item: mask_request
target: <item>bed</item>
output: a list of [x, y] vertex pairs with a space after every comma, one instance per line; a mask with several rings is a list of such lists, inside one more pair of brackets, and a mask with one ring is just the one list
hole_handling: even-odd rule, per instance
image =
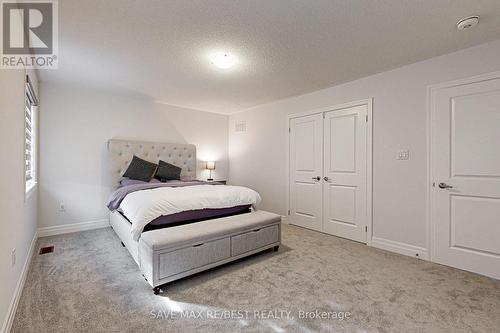
[[159, 159], [182, 168], [181, 177], [185, 182], [152, 185], [143, 185], [131, 192], [126, 191], [118, 197], [122, 200], [110, 209], [110, 224], [125, 248], [128, 250], [156, 295], [170, 282], [269, 249], [277, 251], [281, 242], [281, 216], [254, 208], [251, 203], [256, 203], [253, 191], [244, 187], [209, 184], [195, 180], [197, 166], [196, 149], [195, 145], [185, 144], [116, 140], [108, 141], [107, 151], [110, 187], [117, 188], [124, 172], [134, 156], [156, 163]]

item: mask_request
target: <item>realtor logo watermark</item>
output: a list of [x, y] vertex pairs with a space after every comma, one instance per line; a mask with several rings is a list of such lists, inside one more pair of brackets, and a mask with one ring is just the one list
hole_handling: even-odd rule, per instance
[[37, 1], [19, 0], [15, 1], [11, 0], [3, 0], [1, 3], [1, 55], [0, 68], [5, 69], [57, 69], [58, 65], [58, 1], [50, 0]]

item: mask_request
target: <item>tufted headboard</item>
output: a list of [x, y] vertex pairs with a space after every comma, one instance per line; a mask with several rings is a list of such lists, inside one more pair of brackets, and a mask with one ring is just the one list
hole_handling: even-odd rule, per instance
[[127, 168], [134, 155], [151, 162], [157, 163], [160, 159], [166, 162], [182, 167], [181, 177], [187, 177], [196, 178], [196, 166], [197, 162], [196, 155], [196, 146], [191, 144], [186, 144], [168, 143], [122, 140], [112, 139], [108, 141], [108, 165], [110, 172], [109, 184], [114, 187], [118, 185], [120, 179]]

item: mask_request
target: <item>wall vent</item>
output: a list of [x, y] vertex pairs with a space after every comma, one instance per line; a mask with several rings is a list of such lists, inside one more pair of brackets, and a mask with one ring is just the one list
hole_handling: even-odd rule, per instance
[[54, 252], [54, 246], [52, 245], [50, 246], [48, 246], [40, 248], [39, 255], [40, 253], [40, 255]]
[[238, 133], [242, 133], [246, 132], [247, 127], [246, 126], [246, 121], [242, 120], [235, 122], [235, 132]]

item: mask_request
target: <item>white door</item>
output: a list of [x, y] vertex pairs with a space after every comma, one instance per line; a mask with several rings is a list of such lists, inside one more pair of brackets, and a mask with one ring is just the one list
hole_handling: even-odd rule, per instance
[[321, 114], [317, 114], [298, 118], [290, 119], [290, 185], [290, 223], [315, 230], [321, 230], [322, 222], [322, 193], [321, 180], [322, 172], [323, 120]]
[[366, 117], [367, 113], [367, 105], [361, 105], [333, 111], [325, 113], [324, 126], [324, 164], [323, 171], [324, 175], [323, 196], [324, 200], [323, 211], [323, 231], [338, 236], [365, 243], [367, 239], [366, 227], [368, 218], [367, 213], [367, 127]]
[[431, 97], [433, 122], [432, 127], [432, 150], [433, 180], [434, 184], [432, 196], [433, 247], [434, 261], [499, 279], [500, 275], [500, 78], [447, 87], [434, 90]]

